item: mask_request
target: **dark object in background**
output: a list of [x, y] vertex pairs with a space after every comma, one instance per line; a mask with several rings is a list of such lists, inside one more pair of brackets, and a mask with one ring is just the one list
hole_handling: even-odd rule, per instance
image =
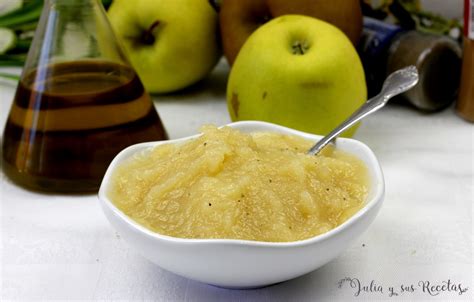
[[[397, 25], [405, 30], [415, 30], [426, 33], [446, 35], [456, 40], [460, 43], [462, 42], [462, 23], [457, 19], [450, 19], [443, 16], [424, 9], [425, 4], [417, 0], [385, 0], [381, 1], [367, 0], [361, 0], [362, 11], [364, 16]], [[450, 1], [444, 1], [447, 3], [446, 6], [451, 5]]]
[[363, 64], [365, 72], [369, 98], [375, 96], [380, 91], [387, 72], [386, 68], [387, 54], [392, 41], [402, 30], [399, 26], [368, 17], [363, 17], [363, 31], [357, 48]]
[[222, 3], [223, 0], [209, 0], [210, 5], [212, 6], [217, 13], [219, 13]]
[[401, 27], [405, 29], [406, 30], [415, 30], [417, 26], [416, 22], [415, 21], [409, 11], [398, 1], [393, 1], [389, 6], [390, 11], [396, 18]]
[[437, 111], [445, 108], [454, 102], [457, 98], [461, 71], [461, 49], [458, 43], [446, 36], [417, 32], [419, 31], [409, 31], [400, 34], [394, 39], [388, 51], [387, 62], [387, 74], [406, 66], [413, 65], [417, 67], [419, 74], [419, 83], [412, 89], [402, 95], [411, 104], [417, 108], [426, 111]]
[[464, 13], [465, 13], [464, 40], [464, 48], [462, 70], [462, 77], [459, 98], [456, 107], [456, 112], [467, 121], [474, 122], [474, 0], [465, 0]]
[[388, 13], [385, 11], [380, 9], [376, 9], [372, 8], [369, 4], [362, 0], [360, 1], [361, 7], [361, 9], [363, 16], [376, 19], [379, 20], [384, 20], [386, 17], [387, 19]]
[[405, 31], [398, 26], [370, 18], [365, 17], [363, 33], [359, 47], [359, 52], [365, 68], [369, 97], [374, 96], [381, 88], [383, 79], [392, 72], [409, 65], [417, 66], [420, 76], [420, 80], [416, 87], [402, 95], [404, 99], [417, 108], [424, 111], [437, 111], [446, 107], [454, 101], [458, 91], [461, 66], [461, 50], [459, 44], [452, 39], [442, 35], [423, 33], [416, 31]]

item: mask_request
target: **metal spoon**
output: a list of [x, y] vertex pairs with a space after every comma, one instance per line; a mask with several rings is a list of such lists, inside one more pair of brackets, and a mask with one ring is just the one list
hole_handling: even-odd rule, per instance
[[389, 99], [410, 89], [416, 85], [418, 81], [418, 73], [415, 66], [409, 66], [394, 72], [388, 76], [383, 85], [381, 92], [374, 97], [368, 100], [347, 119], [327, 135], [316, 143], [313, 147], [311, 147], [307, 153], [311, 155], [316, 155], [329, 143], [333, 140], [340, 134], [360, 120], [382, 108], [387, 103]]

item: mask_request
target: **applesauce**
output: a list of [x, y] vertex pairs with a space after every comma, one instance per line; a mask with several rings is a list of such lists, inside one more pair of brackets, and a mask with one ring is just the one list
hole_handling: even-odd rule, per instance
[[203, 126], [201, 137], [179, 144], [166, 144], [148, 149], [130, 158], [116, 168], [108, 194], [111, 201], [127, 215], [140, 224], [160, 234], [184, 238], [214, 238], [241, 239], [274, 242], [284, 242], [302, 240], [331, 230], [349, 218], [364, 205], [368, 190], [368, 173], [364, 163], [353, 155], [328, 147], [317, 157], [305, 154], [313, 143], [299, 137], [273, 133], [258, 133], [246, 134], [228, 127]]

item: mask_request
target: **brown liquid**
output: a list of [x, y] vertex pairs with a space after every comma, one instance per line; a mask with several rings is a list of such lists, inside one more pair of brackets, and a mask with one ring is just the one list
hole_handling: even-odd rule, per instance
[[96, 191], [107, 168], [114, 156], [124, 148], [130, 145], [141, 142], [166, 139], [167, 135], [149, 97], [137, 76], [131, 68], [113, 63], [93, 61], [81, 61], [79, 62], [57, 64], [33, 71], [26, 75], [19, 84], [6, 126], [3, 138], [3, 165], [5, 173], [14, 181], [32, 189], [61, 192], [73, 192]]

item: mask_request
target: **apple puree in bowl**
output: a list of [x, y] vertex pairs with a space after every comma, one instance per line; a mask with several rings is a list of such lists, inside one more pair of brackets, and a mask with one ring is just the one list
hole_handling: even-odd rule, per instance
[[285, 242], [306, 239], [329, 231], [342, 223], [363, 207], [368, 191], [368, 179], [367, 170], [363, 162], [354, 156], [328, 146], [318, 157], [305, 154], [313, 142], [298, 137], [274, 133], [258, 133], [247, 134], [228, 127], [203, 126], [203, 134], [195, 139], [179, 144], [163, 144], [147, 150], [133, 156], [120, 165], [113, 176], [108, 196], [119, 209], [138, 223], [160, 234], [184, 238], [205, 238], [240, 239], [273, 242]]

